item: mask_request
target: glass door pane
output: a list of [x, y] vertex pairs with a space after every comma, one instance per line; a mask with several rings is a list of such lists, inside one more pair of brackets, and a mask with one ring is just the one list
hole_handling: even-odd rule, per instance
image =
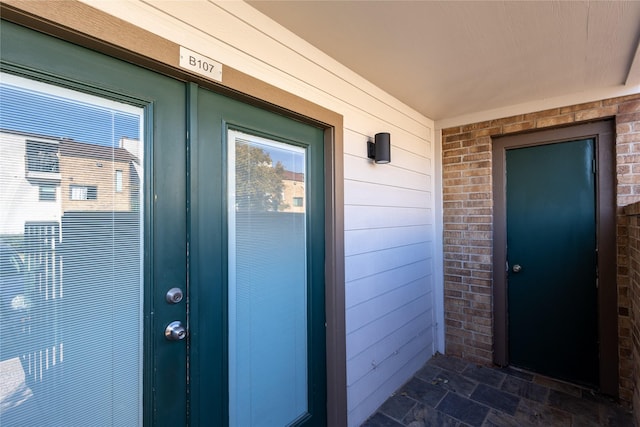
[[82, 425], [88, 426], [142, 425], [142, 389], [143, 201], [143, 110], [137, 107], [2, 73], [0, 77], [0, 291], [2, 326], [0, 330], [0, 425], [59, 426]]
[[263, 426], [288, 425], [308, 412], [307, 276], [306, 152], [304, 148], [231, 130], [228, 134], [229, 272], [228, 296], [229, 312], [229, 416], [231, 426]]

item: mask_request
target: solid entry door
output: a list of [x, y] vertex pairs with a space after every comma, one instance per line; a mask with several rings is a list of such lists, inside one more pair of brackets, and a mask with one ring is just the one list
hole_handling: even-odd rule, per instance
[[514, 365], [555, 377], [594, 386], [598, 385], [598, 334], [597, 285], [595, 138], [586, 139], [506, 150], [507, 281], [508, 285], [508, 348], [510, 362]]
[[324, 227], [323, 130], [214, 93], [192, 84], [189, 91], [191, 118], [189, 224], [190, 280], [190, 355], [191, 425], [249, 426], [324, 425], [326, 416], [324, 265]]

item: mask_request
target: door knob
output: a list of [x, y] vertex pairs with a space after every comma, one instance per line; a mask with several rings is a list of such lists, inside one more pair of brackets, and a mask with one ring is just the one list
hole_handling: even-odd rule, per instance
[[186, 330], [180, 321], [173, 321], [166, 327], [165, 331], [165, 335], [166, 339], [173, 341], [183, 340], [187, 334]]
[[522, 269], [522, 268], [519, 264], [515, 264], [512, 269], [514, 273], [519, 273]]

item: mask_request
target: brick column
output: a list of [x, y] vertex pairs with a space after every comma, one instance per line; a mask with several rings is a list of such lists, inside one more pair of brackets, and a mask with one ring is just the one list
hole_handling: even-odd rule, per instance
[[628, 221], [628, 260], [630, 284], [629, 294], [630, 304], [630, 322], [631, 346], [629, 358], [632, 363], [632, 375], [630, 379], [631, 385], [633, 392], [632, 401], [636, 425], [640, 426], [640, 365], [640, 323], [640, 203], [636, 203], [626, 207], [625, 211]]

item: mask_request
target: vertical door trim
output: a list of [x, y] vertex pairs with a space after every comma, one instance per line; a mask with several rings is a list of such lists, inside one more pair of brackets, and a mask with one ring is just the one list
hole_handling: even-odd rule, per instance
[[615, 142], [615, 125], [612, 119], [573, 126], [515, 135], [494, 137], [492, 141], [492, 164], [494, 208], [493, 266], [494, 334], [494, 364], [505, 366], [509, 364], [508, 343], [508, 322], [506, 256], [506, 150], [589, 138], [594, 138], [596, 143], [596, 229], [597, 239], [599, 284], [598, 291], [599, 378], [601, 392], [618, 397], [618, 345], [617, 312], [616, 255], [615, 160], [614, 154]]

